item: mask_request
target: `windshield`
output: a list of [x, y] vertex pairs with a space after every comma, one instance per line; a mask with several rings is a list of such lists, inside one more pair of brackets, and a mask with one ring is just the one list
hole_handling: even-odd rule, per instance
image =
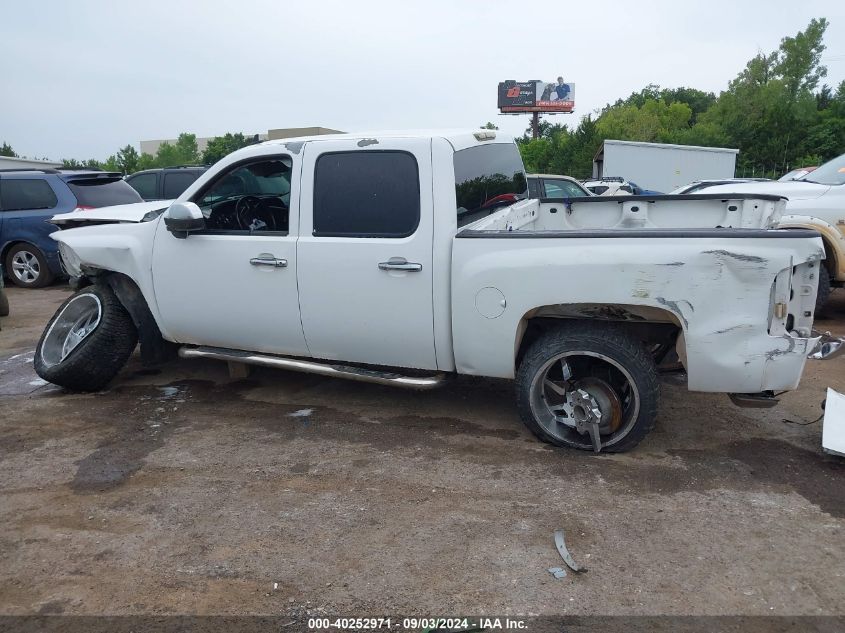
[[845, 155], [841, 155], [817, 168], [805, 177], [797, 182], [803, 181], [827, 185], [841, 185], [845, 184]]

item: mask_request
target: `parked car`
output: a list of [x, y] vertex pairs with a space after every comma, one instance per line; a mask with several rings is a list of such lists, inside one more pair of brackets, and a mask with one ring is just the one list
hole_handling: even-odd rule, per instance
[[[142, 361], [156, 362], [178, 347], [179, 356], [270, 366], [416, 389], [435, 388], [451, 373], [515, 379], [519, 412], [528, 428], [545, 442], [583, 450], [624, 451], [634, 447], [654, 427], [658, 404], [658, 369], [684, 368], [689, 390], [732, 393], [737, 404], [774, 404], [774, 391], [796, 389], [807, 356], [820, 340], [811, 332], [817, 267], [823, 251], [816, 232], [767, 230], [786, 203], [778, 196], [697, 196], [695, 200], [666, 196], [648, 201], [584, 197], [572, 202], [573, 212], [559, 213], [560, 202], [524, 198], [527, 189], [522, 160], [513, 139], [490, 129], [464, 133], [395, 133], [309, 137], [272, 141], [238, 150], [217, 163], [163, 212], [146, 204], [116, 209], [110, 224], [107, 209], [87, 226], [84, 212], [57, 216], [53, 222], [74, 227], [56, 232], [64, 264], [81, 289], [58, 308], [38, 342], [33, 366], [42, 379], [76, 390], [101, 390], [120, 370], [140, 339]], [[508, 195], [517, 201], [493, 207], [488, 201]], [[722, 228], [733, 215], [747, 228]]]
[[527, 177], [529, 193], [529, 197], [539, 199], [547, 198], [552, 199], [564, 199], [593, 196], [593, 194], [575, 179], [568, 176], [560, 175], [536, 174], [528, 174]]
[[727, 178], [723, 179], [719, 179], [697, 180], [682, 186], [670, 192], [670, 195], [686, 195], [700, 192], [705, 189], [715, 186], [720, 185], [736, 184], [748, 182], [773, 182], [769, 179], [763, 178]]
[[207, 170], [208, 166], [178, 166], [156, 169], [152, 169], [136, 172], [126, 177], [126, 182], [139, 193], [145, 201], [168, 199], [175, 199], [180, 195]]
[[816, 310], [821, 309], [827, 302], [833, 289], [845, 285], [845, 187], [845, 154], [822, 165], [800, 179], [787, 182], [776, 181], [744, 183], [714, 187], [707, 191], [780, 195], [789, 199], [779, 226], [785, 228], [805, 228], [818, 231], [822, 236], [825, 248], [824, 273], [819, 279]]
[[809, 166], [791, 170], [778, 179], [779, 182], [787, 182], [795, 180], [799, 180], [816, 169], [817, 169], [817, 166]]
[[595, 195], [608, 196], [641, 195], [665, 195], [661, 192], [652, 190], [644, 189], [632, 181], [628, 181], [620, 177], [602, 177], [604, 178], [588, 180], [584, 182], [584, 186]]
[[33, 169], [34, 170], [0, 170], [0, 259], [5, 265], [6, 274], [14, 285], [30, 288], [40, 287], [49, 284], [61, 271], [56, 242], [48, 237], [57, 228], [47, 221], [54, 215], [77, 209], [81, 210], [141, 201], [140, 196], [122, 180], [122, 173]]

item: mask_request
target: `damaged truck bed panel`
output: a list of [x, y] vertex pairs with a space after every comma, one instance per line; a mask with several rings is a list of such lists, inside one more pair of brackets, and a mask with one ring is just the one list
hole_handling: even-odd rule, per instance
[[[689, 389], [702, 391], [753, 392], [794, 388], [815, 339], [810, 337], [814, 277], [822, 254], [820, 242], [810, 234], [802, 236], [789, 231], [744, 231], [741, 238], [725, 239], [727, 231], [711, 231], [709, 235], [670, 230], [651, 230], [646, 236], [613, 234], [580, 236], [576, 231], [565, 237], [537, 233], [537, 240], [519, 230], [484, 238], [484, 230], [456, 236], [452, 266], [463, 273], [454, 277], [452, 289], [455, 359], [473, 361], [458, 366], [460, 372], [513, 377], [512, 350], [487, 344], [488, 340], [505, 339], [519, 347], [520, 323], [537, 316], [549, 318], [597, 318], [588, 306], [605, 305], [604, 319], [621, 321], [620, 314], [641, 315], [641, 320], [673, 323], [681, 329], [677, 350], [688, 371]], [[497, 287], [508, 307], [495, 319], [485, 318], [476, 310], [476, 288]], [[771, 313], [779, 303], [785, 304], [780, 318]], [[619, 253], [624, 253], [625, 264], [618, 262]], [[616, 315], [606, 307], [615, 306]]]

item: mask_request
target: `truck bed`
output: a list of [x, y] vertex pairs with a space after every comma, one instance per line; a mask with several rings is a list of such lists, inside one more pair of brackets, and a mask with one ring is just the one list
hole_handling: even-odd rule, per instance
[[471, 225], [474, 230], [507, 230], [548, 231], [598, 229], [691, 228], [774, 228], [785, 209], [786, 199], [779, 196], [752, 194], [724, 194], [694, 194], [688, 195], [587, 197], [583, 198], [526, 200], [513, 205], [503, 214], [497, 213]]
[[[814, 231], [765, 229], [760, 227], [722, 228], [716, 212], [743, 214], [748, 225], [754, 216], [767, 225], [782, 199], [678, 196], [660, 199], [632, 197], [574, 204], [579, 220], [575, 229], [563, 203], [529, 200], [466, 227], [454, 238], [452, 256], [452, 327], [456, 359], [473, 359], [474, 367], [458, 365], [459, 372], [511, 377], [514, 368], [513, 349], [488, 343], [524, 331], [522, 324], [530, 318], [601, 318], [607, 320], [671, 323], [679, 329], [679, 354], [687, 370], [690, 390], [750, 393], [794, 388], [806, 355], [815, 341], [810, 335], [819, 261], [825, 257], [821, 238]], [[774, 318], [777, 303], [786, 304], [781, 319]], [[591, 209], [598, 211], [589, 221], [581, 213]], [[689, 210], [695, 204], [702, 213]]]

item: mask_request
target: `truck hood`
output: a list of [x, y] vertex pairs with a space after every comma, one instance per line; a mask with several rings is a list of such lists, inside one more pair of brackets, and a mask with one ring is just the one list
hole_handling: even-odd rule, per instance
[[705, 188], [699, 193], [749, 193], [779, 195], [792, 200], [805, 200], [818, 198], [823, 195], [830, 189], [830, 185], [825, 185], [803, 181], [775, 182], [752, 182], [713, 186]]
[[53, 216], [50, 221], [54, 224], [61, 226], [79, 226], [91, 224], [116, 223], [134, 223], [141, 222], [150, 212], [162, 211], [171, 205], [172, 200], [155, 201], [103, 207], [94, 209], [75, 211], [68, 213]]

